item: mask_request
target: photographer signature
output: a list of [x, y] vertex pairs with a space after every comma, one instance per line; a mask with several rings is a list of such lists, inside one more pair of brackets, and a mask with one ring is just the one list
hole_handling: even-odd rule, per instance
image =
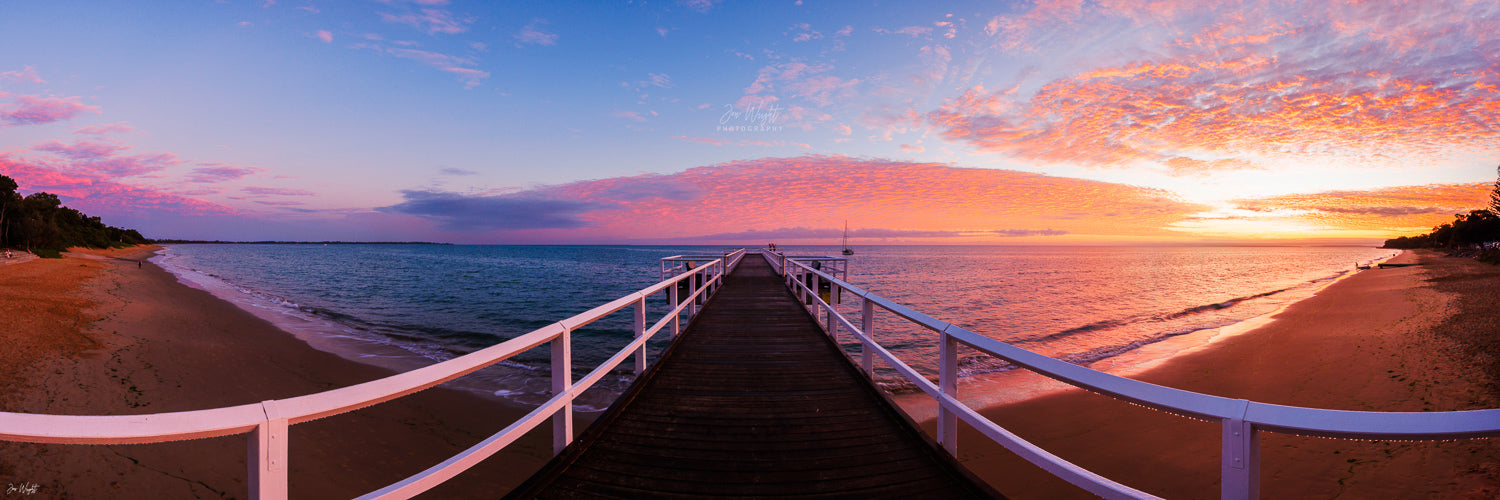
[[35, 494], [39, 489], [40, 485], [35, 483], [24, 482], [18, 485], [16, 484], [8, 484], [6, 490], [6, 495], [8, 496], [12, 494], [31, 495]]

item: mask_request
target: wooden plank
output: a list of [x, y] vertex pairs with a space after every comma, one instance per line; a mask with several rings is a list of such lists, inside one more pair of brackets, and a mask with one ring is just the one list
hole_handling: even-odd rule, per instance
[[658, 362], [616, 404], [561, 455], [509, 496], [513, 498], [676, 498], [786, 496], [805, 498], [859, 498], [912, 496], [954, 498], [986, 498], [999, 496], [977, 482], [917, 431], [857, 371], [784, 287], [763, 259], [749, 255]]

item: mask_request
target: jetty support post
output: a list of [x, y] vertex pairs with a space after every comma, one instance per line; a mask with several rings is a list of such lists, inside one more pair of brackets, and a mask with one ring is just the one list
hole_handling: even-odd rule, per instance
[[[563, 323], [561, 334], [551, 342], [551, 366], [552, 392], [554, 396], [569, 393], [572, 388], [570, 327]], [[573, 402], [570, 396], [553, 416], [553, 433], [554, 455], [560, 454], [571, 442], [573, 438]]]
[[284, 500], [288, 498], [288, 467], [287, 469], [289, 423], [287, 418], [282, 417], [274, 399], [261, 402], [266, 417], [249, 436], [247, 464], [249, 469], [248, 485], [250, 498], [261, 500]]
[[1249, 406], [1249, 400], [1239, 400], [1240, 408], [1234, 413], [1237, 417], [1222, 419], [1221, 488], [1221, 499], [1252, 500], [1259, 498], [1260, 446], [1259, 431], [1252, 422], [1244, 421], [1244, 416]]
[[[939, 354], [940, 360], [939, 387], [941, 394], [957, 398], [958, 358], [958, 341], [948, 333], [946, 328], [940, 332]], [[957, 457], [957, 444], [958, 426], [957, 413], [950, 411], [941, 399], [938, 403], [937, 441], [951, 456]]]

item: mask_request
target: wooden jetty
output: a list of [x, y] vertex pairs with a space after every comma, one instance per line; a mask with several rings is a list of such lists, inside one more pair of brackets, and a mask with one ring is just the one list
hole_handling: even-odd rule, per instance
[[[266, 500], [288, 499], [291, 426], [375, 405], [444, 383], [544, 345], [550, 347], [553, 396], [523, 417], [445, 461], [359, 497], [367, 500], [412, 498], [452, 478], [550, 421], [556, 459], [510, 495], [514, 498], [611, 498], [791, 497], [806, 498], [979, 498], [1000, 496], [954, 462], [960, 422], [1059, 479], [1104, 498], [1157, 498], [1071, 463], [1023, 439], [984, 417], [959, 398], [960, 347], [1108, 397], [1185, 417], [1221, 423], [1220, 496], [1227, 499], [1258, 499], [1261, 433], [1362, 440], [1445, 440], [1500, 437], [1500, 409], [1414, 413], [1349, 411], [1293, 407], [1202, 394], [1140, 382], [1043, 356], [927, 315], [845, 281], [847, 270], [841, 257], [746, 253], [742, 248], [717, 255], [681, 255], [662, 259], [662, 281], [578, 314], [473, 353], [377, 380], [312, 394], [211, 409], [143, 415], [53, 415], [0, 412], [0, 441], [86, 445], [134, 445], [235, 435], [246, 437], [248, 497]], [[582, 378], [572, 376], [572, 332], [606, 316], [630, 313], [634, 340]], [[873, 319], [878, 313], [928, 330], [938, 342], [936, 383], [878, 343]], [[868, 381], [876, 363], [883, 363], [937, 403], [936, 437], [931, 442]], [[575, 439], [573, 400], [630, 360], [639, 378], [602, 418]], [[646, 344], [657, 334], [673, 336], [673, 343], [656, 364], [648, 364]], [[831, 340], [840, 335], [859, 344], [859, 368]], [[820, 296], [857, 302], [859, 325]], [[664, 295], [670, 310], [648, 323], [648, 302]], [[682, 331], [682, 314], [692, 319]]]
[[791, 294], [764, 258], [747, 257], [664, 356], [602, 417], [530, 481], [511, 494], [509, 498], [683, 498], [706, 497], [984, 498], [999, 497], [928, 440], [862, 376]]

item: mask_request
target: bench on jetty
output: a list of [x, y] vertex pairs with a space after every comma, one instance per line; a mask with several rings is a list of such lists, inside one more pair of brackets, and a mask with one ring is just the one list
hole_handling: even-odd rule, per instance
[[[860, 346], [856, 373], [868, 378], [881, 362], [938, 402], [935, 443], [948, 457], [956, 456], [958, 420], [1037, 466], [1085, 490], [1106, 498], [1156, 498], [1072, 464], [997, 426], [958, 399], [958, 352], [959, 345], [1092, 392], [1173, 414], [1222, 423], [1221, 498], [1242, 499], [1259, 497], [1259, 434], [1265, 432], [1366, 440], [1444, 440], [1500, 436], [1500, 409], [1448, 412], [1399, 413], [1342, 411], [1283, 406], [1213, 396], [1158, 386], [1096, 371], [1027, 351], [923, 314], [855, 286], [816, 263], [843, 260], [769, 253], [751, 258], [744, 274], [733, 275], [746, 253], [742, 250], [717, 255], [664, 258], [662, 281], [595, 308], [496, 345], [451, 360], [366, 383], [298, 397], [206, 410], [145, 415], [92, 416], [0, 413], [0, 440], [68, 444], [139, 444], [233, 435], [247, 435], [249, 497], [260, 499], [287, 499], [289, 426], [370, 406], [447, 382], [545, 344], [550, 348], [553, 397], [519, 420], [451, 458], [360, 498], [411, 498], [457, 475], [550, 420], [557, 464], [523, 486], [549, 494], [579, 487], [588, 495], [649, 491], [641, 478], [659, 477], [636, 463], [663, 467], [695, 482], [712, 481], [727, 488], [715, 494], [751, 496], [798, 495], [855, 496], [900, 495], [907, 484], [862, 479], [886, 474], [914, 482], [935, 478], [952, 486], [955, 496], [989, 494], [941, 455], [934, 459], [925, 440], [914, 445], [898, 418], [870, 418], [873, 412], [895, 411], [878, 397], [855, 403], [874, 392], [860, 379], [827, 378], [812, 373], [850, 373], [849, 360], [800, 352], [774, 333], [800, 316], [836, 342], [845, 334]], [[578, 381], [572, 378], [571, 331], [628, 308], [635, 339]], [[872, 317], [887, 313], [933, 332], [939, 344], [938, 379], [934, 384], [878, 343]], [[629, 359], [640, 382], [574, 446], [573, 399]], [[812, 448], [795, 464], [843, 478], [825, 485], [775, 467], [776, 451], [751, 450], [731, 458], [732, 446], [756, 446], [754, 436], [792, 448], [814, 440], [827, 447], [829, 462], [819, 462], [824, 446]], [[761, 431], [757, 419], [777, 420], [773, 412], [822, 414], [825, 402], [833, 418]], [[646, 343], [663, 330], [677, 340], [649, 375]], [[834, 467], [833, 455], [856, 456], [867, 452], [890, 460]], [[785, 286], [797, 300], [762, 286], [732, 288], [743, 278], [748, 283], [770, 278]], [[855, 300], [860, 306], [857, 325], [828, 301]], [[756, 346], [782, 350], [787, 362], [743, 355]], [[668, 311], [648, 324], [647, 301], [665, 297]], [[743, 364], [718, 376], [694, 370], [728, 360]], [[744, 408], [737, 419], [714, 423], [707, 410]], [[770, 371], [791, 374], [801, 388], [774, 387]], [[756, 398], [755, 392], [770, 393], [756, 405], [741, 406], [738, 397]], [[761, 338], [750, 318], [776, 326]], [[693, 409], [672, 401], [652, 401], [664, 396], [699, 402]], [[703, 471], [716, 455], [715, 467], [743, 466], [739, 471]], [[774, 302], [791, 303], [791, 312], [769, 314]], [[690, 320], [693, 336], [679, 338], [684, 316]], [[836, 413], [869, 402], [856, 415]], [[780, 482], [777, 492], [756, 489]], [[766, 274], [756, 262], [763, 261], [775, 274]], [[869, 431], [842, 435], [844, 427]], [[746, 392], [732, 397], [737, 384]], [[847, 445], [846, 454], [830, 450]], [[610, 450], [611, 442], [628, 445]]]

